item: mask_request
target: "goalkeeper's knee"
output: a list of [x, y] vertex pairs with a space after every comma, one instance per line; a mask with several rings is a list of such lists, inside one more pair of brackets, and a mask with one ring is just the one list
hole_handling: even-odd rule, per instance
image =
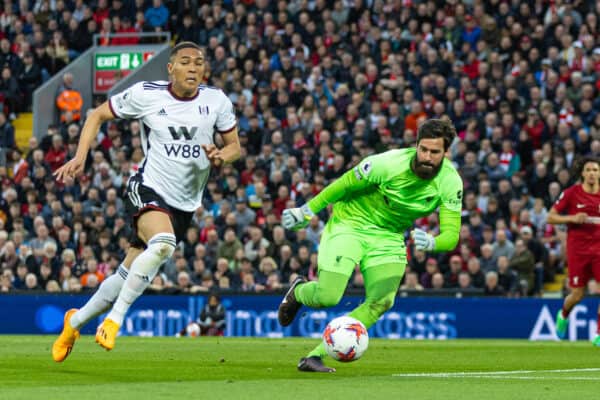
[[317, 300], [321, 307], [333, 307], [339, 303], [343, 295], [343, 291], [340, 292], [336, 290], [332, 290], [331, 288], [326, 288], [319, 284], [317, 288]]

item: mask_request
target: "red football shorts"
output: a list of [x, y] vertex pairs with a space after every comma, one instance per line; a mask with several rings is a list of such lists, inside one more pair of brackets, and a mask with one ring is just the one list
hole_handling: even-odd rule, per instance
[[576, 288], [585, 287], [592, 277], [600, 284], [600, 254], [583, 254], [577, 251], [567, 251], [567, 263], [569, 279], [569, 284], [571, 288]]

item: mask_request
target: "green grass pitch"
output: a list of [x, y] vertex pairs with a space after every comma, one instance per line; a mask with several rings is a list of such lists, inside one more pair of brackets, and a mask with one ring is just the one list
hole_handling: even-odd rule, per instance
[[94, 343], [93, 336], [84, 336], [77, 342], [73, 352], [63, 364], [53, 363], [50, 353], [52, 336], [0, 336], [0, 399], [71, 399], [75, 400], [160, 399], [324, 399], [328, 400], [341, 399], [484, 399], [528, 399], [596, 399], [600, 390], [600, 350], [585, 342], [561, 343], [496, 340], [453, 340], [449, 341], [371, 340], [370, 347], [361, 360], [347, 365], [328, 359], [327, 364], [338, 368], [335, 374], [300, 373], [296, 369], [297, 360], [318, 342], [310, 339], [204, 338], [119, 338], [115, 349], [108, 353]]

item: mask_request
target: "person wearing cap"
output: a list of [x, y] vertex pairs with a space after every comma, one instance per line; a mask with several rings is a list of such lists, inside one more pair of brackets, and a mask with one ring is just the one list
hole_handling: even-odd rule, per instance
[[549, 76], [549, 74], [553, 68], [552, 60], [548, 58], [544, 58], [541, 63], [541, 70], [535, 72], [534, 74], [536, 81], [541, 87], [542, 92], [545, 92], [545, 86]]
[[[141, 120], [141, 125], [152, 127], [151, 132], [142, 132], [145, 155], [143, 164], [129, 180], [126, 195], [126, 209], [132, 223], [133, 233], [127, 255], [115, 274], [106, 279], [88, 302], [80, 309], [68, 310], [64, 318], [63, 330], [52, 346], [52, 358], [60, 363], [70, 354], [81, 327], [110, 307], [110, 311], [96, 332], [96, 342], [108, 351], [114, 348], [117, 335], [132, 304], [150, 284], [163, 263], [173, 255], [178, 241], [183, 239], [196, 210], [202, 206], [203, 194], [212, 167], [237, 160], [241, 153], [234, 108], [228, 97], [219, 89], [200, 86], [205, 78], [206, 61], [204, 51], [194, 42], [180, 42], [172, 48], [167, 66], [169, 81], [141, 81], [113, 96], [93, 110], [86, 120], [82, 130], [79, 144], [74, 158], [58, 169], [54, 174], [59, 181], [79, 175], [84, 171], [89, 150], [102, 124], [117, 118]], [[214, 135], [219, 132], [224, 144], [222, 148], [215, 146]]]
[[[306, 227], [314, 216], [332, 204], [334, 212], [324, 229], [318, 252], [318, 281], [307, 282], [302, 278], [295, 279], [280, 305], [278, 316], [281, 326], [290, 325], [303, 304], [315, 308], [334, 306], [339, 302], [356, 265], [360, 266], [366, 290], [366, 300], [348, 315], [361, 321], [368, 330], [392, 306], [406, 266], [406, 247], [404, 241], [404, 232], [413, 226], [415, 220], [428, 215], [440, 207], [440, 232], [437, 236], [420, 229], [414, 229], [411, 233], [416, 249], [428, 252], [442, 252], [454, 249], [458, 241], [461, 217], [463, 185], [461, 179], [452, 163], [443, 156], [456, 136], [456, 131], [449, 120], [429, 119], [419, 126], [417, 136], [417, 148], [394, 150], [365, 158], [357, 166], [329, 185], [301, 207], [285, 209], [282, 214], [282, 226], [287, 229], [297, 230]], [[323, 359], [327, 354], [321, 343], [301, 360], [298, 369], [302, 371], [333, 372], [334, 369], [324, 366]]]
[[463, 42], [466, 42], [470, 44], [472, 49], [476, 51], [476, 45], [480, 38], [482, 33], [481, 27], [478, 26], [475, 20], [472, 15], [466, 15], [464, 19], [465, 23], [464, 28], [462, 34], [462, 38]]
[[237, 222], [240, 229], [245, 230], [252, 222], [256, 220], [256, 212], [252, 209], [248, 207], [248, 200], [245, 196], [236, 198], [234, 214]]
[[581, 41], [578, 40], [573, 43], [573, 48], [574, 50], [572, 56], [568, 59], [568, 63], [570, 71], [584, 71], [587, 67], [590, 61], [586, 55], [584, 46]]
[[[600, 283], [600, 217], [600, 160], [593, 157], [583, 157], [578, 160], [574, 168], [577, 172], [575, 176], [579, 177], [579, 182], [565, 189], [548, 213], [547, 224], [567, 224], [567, 233], [566, 254], [570, 292], [564, 300], [562, 309], [557, 311], [556, 320], [556, 335], [562, 339], [566, 338], [570, 312], [584, 298], [587, 285], [591, 278]], [[600, 305], [598, 309], [597, 328], [596, 335], [592, 342], [594, 346], [600, 346]]]
[[[535, 277], [534, 286], [530, 289], [533, 289], [533, 294], [537, 295], [541, 294], [544, 278], [544, 269], [549, 263], [548, 256], [549, 258], [548, 250], [540, 240], [536, 236], [536, 232], [531, 222], [527, 222], [527, 224], [522, 225], [519, 230], [520, 236], [524, 241], [527, 247], [533, 253], [535, 264]], [[527, 210], [522, 210], [521, 215], [527, 215]]]

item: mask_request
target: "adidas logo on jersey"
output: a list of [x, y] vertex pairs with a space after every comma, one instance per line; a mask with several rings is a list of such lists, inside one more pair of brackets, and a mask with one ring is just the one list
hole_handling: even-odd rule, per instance
[[159, 116], [167, 116], [167, 114], [164, 108], [161, 108], [159, 112], [156, 114]]

